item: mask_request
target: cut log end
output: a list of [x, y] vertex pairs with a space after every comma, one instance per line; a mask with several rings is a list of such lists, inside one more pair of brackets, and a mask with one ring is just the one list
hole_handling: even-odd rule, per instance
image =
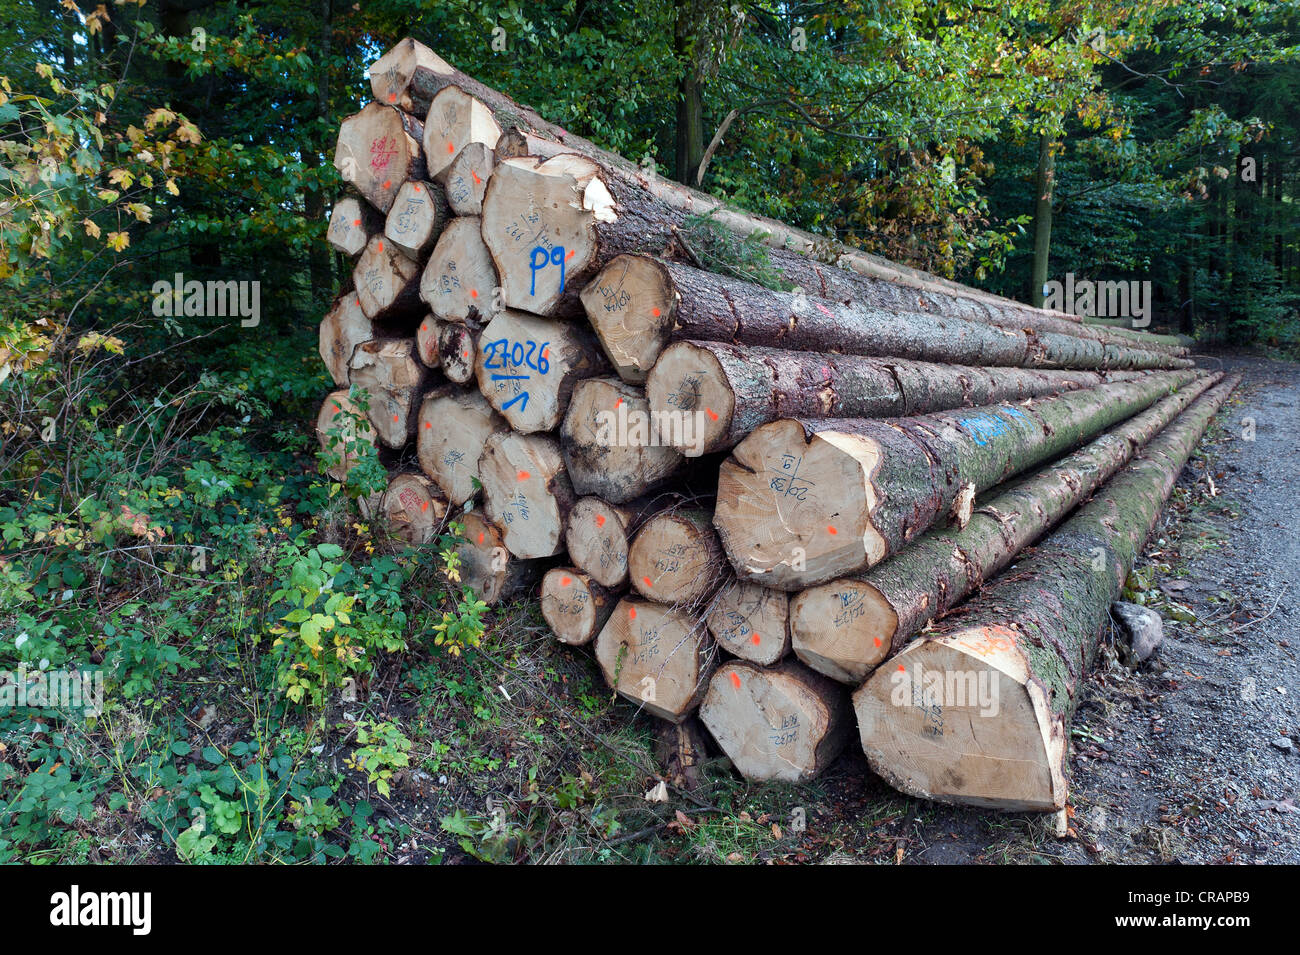
[[426, 46], [409, 37], [402, 40], [377, 60], [369, 69], [369, 79], [373, 95], [378, 103], [397, 107], [408, 112], [420, 114], [427, 111], [427, 100], [422, 104], [412, 100], [410, 86], [412, 77], [419, 68], [428, 69], [439, 75], [450, 75], [453, 71], [451, 67]]
[[356, 387], [365, 389], [369, 396], [368, 416], [381, 443], [390, 448], [401, 449], [415, 432], [420, 401], [433, 374], [418, 360], [416, 341], [412, 339], [376, 339], [362, 343], [355, 349], [350, 364], [350, 382]]
[[366, 246], [371, 237], [383, 227], [383, 220], [369, 204], [353, 197], [346, 197], [335, 204], [331, 213], [326, 234], [327, 243], [336, 250], [350, 258], [357, 256]]
[[637, 532], [629, 551], [628, 566], [631, 584], [643, 597], [668, 604], [690, 607], [701, 602], [717, 588], [725, 571], [725, 558], [707, 515], [700, 511], [664, 512], [651, 518]]
[[420, 271], [417, 263], [381, 234], [372, 238], [359, 259], [353, 273], [354, 281], [363, 312], [372, 320], [393, 317], [418, 306], [418, 282]]
[[420, 408], [417, 438], [417, 453], [421, 469], [434, 481], [453, 504], [461, 505], [478, 495], [479, 455], [491, 436], [508, 431], [508, 425], [476, 390], [456, 389], [430, 394]]
[[577, 501], [570, 512], [565, 533], [566, 546], [572, 561], [596, 581], [606, 587], [616, 587], [627, 580], [629, 541], [626, 513], [620, 508], [598, 497], [588, 496]]
[[447, 197], [452, 210], [459, 216], [481, 216], [483, 199], [496, 164], [496, 154], [482, 142], [471, 142], [461, 150], [449, 168], [445, 177]]
[[872, 481], [882, 453], [875, 441], [851, 434], [824, 430], [808, 439], [800, 422], [785, 419], [760, 427], [737, 446], [733, 454], [720, 468], [715, 524], [738, 576], [787, 591], [822, 582], [845, 572], [874, 564], [886, 555], [886, 543], [870, 522], [878, 500]]
[[419, 295], [437, 317], [448, 321], [461, 323], [474, 319], [485, 320], [492, 314], [497, 274], [490, 255], [480, 233], [480, 219], [471, 217], [457, 217], [443, 229], [421, 277]]
[[345, 387], [349, 384], [349, 366], [353, 353], [358, 345], [373, 338], [375, 334], [370, 319], [366, 317], [357, 294], [349, 292], [339, 297], [321, 323], [319, 331], [319, 352], [336, 386]]
[[321, 449], [334, 458], [334, 463], [326, 466], [326, 474], [338, 481], [344, 481], [348, 473], [358, 461], [357, 444], [362, 442], [374, 445], [376, 439], [374, 429], [363, 410], [350, 398], [346, 388], [330, 393], [322, 403], [317, 415], [316, 426], [317, 436]]
[[682, 611], [644, 600], [626, 598], [620, 600], [596, 639], [595, 654], [607, 683], [625, 698], [653, 715], [677, 723], [686, 718], [697, 707], [707, 688], [711, 665], [712, 645], [703, 622]]
[[427, 181], [408, 181], [401, 185], [386, 219], [384, 234], [394, 247], [413, 260], [420, 260], [427, 249], [432, 246], [451, 217], [450, 209], [441, 186]]
[[549, 570], [542, 580], [540, 605], [543, 616], [559, 641], [569, 645], [579, 646], [589, 643], [604, 626], [615, 606], [616, 598], [613, 593], [595, 581], [587, 574], [573, 567], [562, 567]]
[[941, 639], [926, 639], [913, 643], [874, 673], [853, 695], [862, 746], [872, 769], [901, 791], [921, 798], [1014, 811], [1061, 809], [1066, 799], [1063, 722], [1051, 710], [1040, 686], [1031, 678], [1015, 632], [1001, 627], [961, 631]]
[[891, 653], [899, 618], [880, 590], [868, 582], [848, 579], [840, 579], [802, 591], [791, 599], [790, 624], [793, 650], [800, 660], [812, 669], [840, 682], [855, 685], [859, 684]]
[[493, 435], [486, 442], [479, 466], [487, 517], [502, 528], [505, 544], [512, 554], [522, 558], [540, 558], [555, 555], [563, 549], [563, 530], [573, 497], [557, 442], [543, 434], [523, 435], [512, 431]]
[[610, 261], [583, 289], [580, 296], [585, 311], [607, 355], [621, 378], [634, 383], [644, 382], [668, 340], [672, 330], [680, 297], [663, 266], [652, 258], [633, 255], [619, 255]]
[[432, 482], [422, 474], [403, 473], [392, 477], [382, 499], [381, 507], [390, 531], [399, 539], [415, 546], [425, 545], [435, 540], [445, 524], [448, 508], [447, 501]]
[[352, 185], [375, 207], [384, 213], [388, 212], [403, 183], [410, 179], [425, 179], [425, 166], [420, 144], [423, 128], [419, 121], [397, 109], [371, 102], [360, 112], [342, 121], [337, 139], [334, 163], [343, 179]]
[[763, 666], [775, 665], [788, 653], [791, 643], [789, 628], [789, 598], [785, 592], [734, 579], [723, 586], [710, 604], [707, 620], [708, 626], [718, 645], [733, 655]]
[[430, 176], [443, 181], [461, 151], [473, 143], [481, 144], [489, 151], [494, 149], [501, 135], [501, 129], [491, 111], [486, 105], [457, 86], [449, 85], [437, 93], [431, 102], [424, 124], [424, 151]]
[[430, 369], [436, 369], [440, 367], [441, 363], [439, 348], [439, 337], [442, 325], [431, 313], [422, 320], [416, 331], [417, 354], [421, 362]]
[[439, 333], [438, 346], [441, 370], [448, 380], [458, 384], [467, 384], [473, 380], [477, 358], [477, 335], [467, 326], [448, 322], [443, 325]]
[[769, 669], [744, 661], [728, 661], [714, 673], [700, 711], [700, 719], [743, 777], [755, 781], [805, 782], [816, 776], [840, 753], [849, 735], [846, 690], [793, 663]]
[[691, 457], [726, 447], [736, 404], [736, 397], [718, 360], [709, 350], [687, 342], [678, 342], [663, 350], [648, 377], [646, 391], [652, 412], [657, 416], [669, 415], [682, 418], [683, 426], [674, 446], [684, 454]]
[[470, 588], [486, 604], [493, 605], [521, 593], [535, 578], [532, 563], [514, 558], [506, 547], [502, 530], [478, 511], [469, 511], [460, 518], [463, 526], [463, 541], [455, 548], [459, 558], [459, 583]]

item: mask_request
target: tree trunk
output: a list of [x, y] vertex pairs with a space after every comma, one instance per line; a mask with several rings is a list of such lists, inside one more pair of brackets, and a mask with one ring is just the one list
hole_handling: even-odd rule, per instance
[[350, 258], [355, 258], [366, 246], [371, 238], [384, 230], [385, 218], [368, 202], [352, 197], [346, 197], [335, 204], [331, 213], [326, 234], [327, 244]]
[[582, 497], [571, 509], [566, 527], [565, 540], [570, 559], [594, 580], [607, 588], [617, 588], [628, 580], [628, 555], [631, 537], [648, 516], [677, 502], [673, 495], [638, 498], [625, 504], [615, 504], [595, 496]]
[[614, 608], [618, 598], [617, 594], [598, 583], [587, 574], [573, 567], [560, 567], [549, 570], [542, 580], [540, 604], [542, 614], [558, 640], [568, 645], [581, 646], [590, 642], [604, 626]]
[[387, 217], [384, 234], [394, 247], [416, 262], [423, 260], [426, 252], [436, 241], [452, 214], [442, 186], [425, 181], [409, 181], [400, 186]]
[[472, 217], [457, 217], [447, 225], [435, 246], [420, 280], [420, 296], [438, 318], [461, 323], [470, 321], [485, 322], [491, 317], [494, 292], [497, 282], [497, 273], [480, 233], [480, 219]]
[[477, 390], [447, 384], [426, 396], [420, 410], [417, 440], [417, 454], [420, 467], [438, 486], [453, 505], [462, 505], [479, 495], [475, 481], [480, 481], [479, 456], [491, 436], [510, 431], [507, 422], [496, 413]]
[[650, 417], [650, 406], [641, 389], [610, 377], [585, 379], [575, 386], [560, 432], [563, 449], [570, 476], [578, 493], [598, 496], [614, 503], [623, 503], [645, 494], [664, 483], [681, 469], [684, 459], [669, 443], [672, 434], [665, 436]]
[[806, 783], [825, 769], [838, 755], [852, 737], [852, 722], [847, 690], [792, 660], [770, 669], [745, 661], [728, 661], [713, 674], [699, 717], [740, 774], [749, 780]]
[[651, 372], [645, 389], [654, 416], [683, 415], [689, 423], [674, 446], [688, 456], [730, 448], [759, 426], [783, 417], [896, 417], [1049, 395], [1136, 377], [1136, 373], [1116, 372], [1109, 376], [1098, 372], [947, 365], [703, 342], [682, 341], [665, 348]]
[[806, 665], [842, 682], [857, 684], [922, 628], [957, 604], [1016, 559], [1018, 554], [1086, 499], [1188, 405], [1223, 376], [1208, 374], [1098, 438], [1089, 445], [977, 507], [964, 530], [928, 532], [891, 559], [858, 577], [839, 579], [801, 592], [792, 600], [791, 625], [795, 652]]
[[568, 409], [575, 386], [582, 380], [609, 371], [592, 334], [580, 326], [506, 309], [498, 313], [482, 331], [475, 366], [478, 388], [515, 430], [525, 433], [556, 430]]
[[1015, 405], [985, 406], [964, 412], [879, 421], [859, 419], [783, 420], [762, 426], [739, 444], [720, 469], [714, 523], [738, 576], [790, 591], [866, 569], [895, 553], [945, 514], [970, 486], [977, 493], [1062, 452], [1135, 413], [1196, 377], [1196, 372], [1178, 370]]
[[629, 577], [633, 588], [646, 599], [685, 608], [696, 607], [714, 592], [726, 573], [726, 560], [707, 511], [687, 508], [658, 513], [643, 524], [632, 541], [628, 559]]
[[402, 184], [409, 180], [424, 180], [428, 178], [421, 143], [424, 131], [420, 121], [406, 112], [371, 102], [360, 112], [346, 118], [341, 124], [336, 145], [334, 164], [344, 180], [354, 186], [371, 204], [382, 212], [387, 213]]
[[415, 432], [420, 402], [425, 391], [438, 382], [437, 372], [432, 372], [418, 359], [415, 338], [405, 339], [377, 339], [361, 343], [355, 349], [350, 364], [350, 381], [352, 385], [366, 390], [369, 394], [368, 416], [381, 443], [390, 448], [401, 449]]
[[429, 478], [419, 473], [400, 473], [391, 479], [381, 501], [381, 511], [384, 515], [390, 532], [406, 543], [418, 547], [435, 541], [445, 525], [448, 511], [448, 502]]
[[595, 642], [595, 655], [608, 685], [626, 699], [656, 716], [674, 723], [680, 723], [697, 708], [707, 689], [709, 675], [715, 665], [713, 646], [703, 622], [683, 611], [638, 598], [626, 597], [619, 601]]
[[1238, 382], [1235, 378], [1201, 397], [1086, 505], [1017, 565], [1017, 573], [992, 584], [930, 635], [907, 646], [887, 667], [877, 670], [853, 696], [862, 744], [872, 769], [897, 789], [926, 799], [1010, 810], [1059, 810], [1065, 806], [1068, 727], [1081, 683], [1096, 655], [1099, 633], [1181, 470], [1208, 424]]
[[1035, 180], [1035, 232], [1030, 301], [1038, 308], [1043, 308], [1049, 265], [1055, 171], [1055, 159], [1052, 139], [1045, 133], [1040, 136], [1038, 163]]
[[785, 592], [734, 578], [729, 575], [709, 605], [707, 619], [709, 629], [719, 646], [733, 655], [762, 666], [777, 664], [789, 651], [791, 644], [789, 625], [789, 597]]
[[545, 568], [546, 561], [521, 559], [511, 554], [505, 545], [503, 531], [477, 511], [469, 511], [459, 518], [464, 528], [463, 539], [456, 549], [459, 559], [458, 580], [448, 581], [454, 586], [460, 585], [467, 586], [485, 603], [491, 606], [521, 595], [530, 590]]
[[548, 557], [562, 552], [565, 522], [574, 500], [574, 494], [565, 470], [558, 442], [548, 435], [536, 434], [525, 435], [510, 431], [491, 435], [478, 462], [487, 518], [502, 527], [505, 546], [515, 556], [527, 559]]

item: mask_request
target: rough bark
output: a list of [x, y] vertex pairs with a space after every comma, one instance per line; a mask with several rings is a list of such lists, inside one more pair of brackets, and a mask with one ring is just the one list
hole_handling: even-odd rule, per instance
[[699, 718], [742, 776], [753, 781], [807, 782], [824, 770], [839, 754], [852, 737], [851, 711], [846, 689], [792, 660], [771, 668], [739, 660], [723, 663], [712, 676]]
[[476, 497], [479, 491], [475, 484], [480, 479], [479, 459], [489, 437], [509, 430], [509, 424], [497, 414], [477, 390], [448, 384], [426, 395], [420, 410], [417, 440], [417, 454], [420, 467], [439, 487], [451, 503], [459, 506]]
[[669, 444], [672, 428], [666, 434], [651, 416], [649, 404], [641, 389], [611, 377], [586, 379], [575, 386], [560, 432], [565, 458], [574, 487], [580, 494], [595, 495], [614, 503], [623, 503], [643, 495], [666, 482], [681, 469], [685, 458]]
[[739, 444], [720, 469], [714, 522], [737, 575], [785, 590], [798, 589], [865, 570], [896, 552], [942, 517], [970, 485], [976, 494], [1073, 446], [1141, 410], [1196, 377], [1196, 371], [1172, 371], [1022, 403], [984, 406], [967, 411], [877, 421], [860, 419], [784, 419], [761, 427]]
[[527, 559], [548, 557], [562, 552], [565, 522], [575, 497], [565, 469], [558, 442], [548, 435], [505, 432], [489, 436], [480, 459], [479, 468], [487, 517], [502, 528], [505, 545], [515, 556]]
[[467, 325], [447, 322], [440, 328], [438, 340], [438, 350], [442, 372], [449, 381], [463, 385], [473, 382], [477, 360], [479, 332]]
[[556, 430], [567, 411], [575, 387], [579, 381], [609, 371], [590, 331], [577, 325], [547, 319], [505, 308], [490, 321], [481, 333], [475, 369], [479, 389], [515, 430], [526, 433]]
[[692, 426], [681, 430], [685, 440], [672, 442], [687, 456], [730, 448], [760, 425], [785, 417], [897, 417], [1055, 394], [1133, 377], [1136, 373], [1117, 373], [948, 365], [705, 342], [680, 342], [666, 347], [651, 372], [645, 390], [654, 415], [685, 415]]
[[928, 636], [909, 645], [885, 667], [877, 670], [853, 696], [862, 745], [873, 770], [898, 789], [923, 798], [1010, 810], [1058, 810], [1065, 806], [1068, 727], [1081, 683], [1096, 656], [1100, 630], [1180, 471], [1214, 415], [1237, 383], [1236, 378], [1203, 395], [1088, 503], [1017, 565], [1017, 574], [996, 581]]
[[395, 248], [417, 262], [424, 258], [424, 253], [432, 246], [453, 216], [442, 186], [425, 181], [408, 181], [401, 186], [388, 213], [383, 234]]
[[628, 597], [620, 600], [596, 639], [595, 654], [608, 685], [622, 696], [651, 714], [675, 723], [681, 722], [697, 708], [706, 691], [716, 654], [704, 623], [684, 611], [636, 598]]
[[699, 605], [716, 590], [726, 574], [726, 561], [708, 512], [700, 509], [682, 508], [656, 514], [644, 523], [633, 538], [628, 559], [628, 572], [632, 587], [646, 599], [687, 608]]
[[421, 142], [424, 131], [420, 121], [404, 111], [377, 103], [370, 103], [362, 111], [347, 118], [341, 123], [336, 145], [334, 164], [345, 181], [349, 183], [376, 208], [385, 214], [389, 211], [400, 187], [408, 180], [423, 180], [427, 178]]
[[369, 395], [368, 416], [381, 443], [390, 448], [400, 449], [415, 432], [419, 407], [424, 391], [438, 383], [437, 374], [429, 370], [418, 358], [416, 340], [411, 339], [376, 339], [361, 343], [354, 351], [350, 364], [350, 381], [352, 385], [366, 390]]
[[1101, 436], [1090, 444], [988, 500], [982, 501], [963, 530], [931, 530], [891, 559], [854, 578], [843, 578], [803, 591], [791, 600], [791, 627], [795, 652], [806, 665], [842, 682], [857, 684], [911, 637], [1004, 569], [1019, 553], [1068, 514], [1129, 461], [1136, 452], [1221, 376], [1202, 377]]
[[420, 280], [420, 296], [438, 318], [459, 323], [470, 321], [486, 322], [491, 316], [497, 275], [489, 253], [480, 236], [480, 219], [472, 217], [458, 217], [447, 225], [436, 244]]
[[729, 574], [708, 607], [707, 626], [720, 647], [735, 656], [763, 666], [775, 665], [787, 654], [791, 645], [789, 622], [789, 597], [785, 592], [737, 579]]
[[604, 587], [584, 572], [572, 567], [560, 567], [549, 570], [542, 580], [540, 604], [542, 614], [559, 642], [575, 646], [586, 645], [599, 633], [612, 613], [618, 599], [616, 592]]
[[371, 237], [384, 229], [385, 218], [369, 203], [354, 197], [345, 197], [336, 203], [331, 213], [326, 234], [327, 243], [334, 249], [350, 258], [354, 258], [365, 248]]

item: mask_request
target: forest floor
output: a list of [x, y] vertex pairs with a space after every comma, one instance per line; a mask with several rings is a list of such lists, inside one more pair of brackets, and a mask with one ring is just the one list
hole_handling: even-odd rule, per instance
[[[473, 814], [459, 843], [469, 854], [447, 845], [444, 861], [500, 860], [863, 864], [1042, 863], [1300, 863], [1300, 672], [1294, 628], [1300, 608], [1300, 537], [1293, 522], [1300, 481], [1300, 365], [1246, 357], [1199, 356], [1198, 365], [1241, 373], [1244, 379], [1189, 463], [1132, 579], [1130, 596], [1162, 612], [1166, 640], [1157, 654], [1137, 671], [1119, 661], [1111, 631], [1072, 726], [1071, 795], [1062, 838], [1051, 814], [1009, 814], [935, 805], [899, 795], [871, 774], [855, 746], [814, 783], [803, 787], [749, 784], [735, 778], [721, 757], [704, 762], [702, 784], [687, 796], [674, 789], [666, 805], [643, 798], [656, 782], [652, 721], [609, 697], [590, 658], [549, 642], [544, 625], [522, 611], [501, 614], [494, 629], [502, 659], [499, 688], [512, 698], [476, 736], [485, 745], [494, 734], [509, 763], [529, 749], [530, 771], [446, 780], [435, 802]], [[509, 840], [492, 846], [483, 802], [492, 791]]]

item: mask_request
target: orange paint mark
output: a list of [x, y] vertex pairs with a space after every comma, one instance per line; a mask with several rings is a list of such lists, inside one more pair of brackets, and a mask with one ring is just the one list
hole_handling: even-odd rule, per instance
[[899, 664], [897, 668], [898, 673], [899, 672], [905, 672], [905, 669], [904, 665]]
[[377, 251], [383, 253], [383, 243], [381, 239], [377, 244]]
[[463, 358], [467, 359], [468, 357], [468, 351], [463, 351], [462, 356]]
[[759, 645], [761, 641], [760, 635], [756, 632], [751, 633], [751, 642], [755, 645]]
[[400, 417], [396, 414], [393, 415], [393, 420], [394, 422], [398, 422]]
[[719, 417], [711, 408], [706, 408], [706, 412], [712, 421], [717, 421]]
[[598, 527], [603, 527], [606, 521], [605, 515], [597, 515], [596, 519], [596, 523]]
[[571, 585], [572, 581], [570, 577], [565, 576], [561, 578], [560, 583], [562, 587], [567, 587]]
[[448, 154], [452, 154], [456, 151], [453, 143], [449, 141], [447, 144], [447, 150]]
[[421, 502], [421, 512], [427, 511], [429, 504], [427, 500]]
[[616, 409], [621, 406], [623, 402], [623, 398], [619, 398], [616, 402], [614, 407]]
[[394, 102], [398, 95], [394, 92], [390, 92], [388, 99], [389, 102]]
[[425, 422], [425, 427], [426, 429], [430, 429], [433, 427], [432, 426], [431, 422]]
[[481, 184], [481, 180], [482, 181], [476, 172], [472, 171], [473, 180], [476, 185]]
[[741, 681], [738, 675], [734, 671], [730, 675], [731, 682], [736, 690], [741, 689]]
[[478, 543], [483, 545], [485, 538], [484, 532], [480, 532], [478, 536]]
[[576, 250], [569, 250], [565, 257], [566, 261], [571, 258], [575, 254]]
[[427, 324], [422, 324], [420, 328], [421, 332], [427, 331]]
[[353, 227], [360, 227], [362, 223], [362, 220], [358, 218], [353, 221]]
[[544, 348], [542, 352], [542, 358], [549, 358], [549, 348]]
[[471, 289], [470, 293], [472, 298], [476, 298], [478, 297], [478, 293], [476, 289]]
[[827, 526], [827, 532], [832, 535], [836, 535], [838, 532], [834, 526]]
[[391, 187], [391, 180], [386, 180], [381, 187], [386, 190]]
[[629, 607], [629, 619], [635, 619], [637, 615], [635, 607]]
[[417, 184], [416, 183], [413, 187], [413, 191], [416, 193], [420, 193], [421, 191], [421, 187]]
[[334, 409], [336, 412], [340, 412], [342, 410], [340, 405], [338, 403], [334, 403], [333, 405]]
[[517, 475], [517, 481], [522, 482], [528, 480], [530, 477], [530, 473], [524, 470], [520, 470]]
[[643, 576], [643, 582], [647, 588], [652, 588], [652, 580], [647, 576]]
[[874, 646], [877, 648], [881, 647], [882, 643], [881, 639], [878, 637], [873, 638], [874, 642]]
[[652, 315], [656, 318], [660, 316], [660, 310], [657, 308], [652, 308]]
[[359, 297], [357, 297], [355, 303], [357, 306], [361, 306], [361, 301]]

